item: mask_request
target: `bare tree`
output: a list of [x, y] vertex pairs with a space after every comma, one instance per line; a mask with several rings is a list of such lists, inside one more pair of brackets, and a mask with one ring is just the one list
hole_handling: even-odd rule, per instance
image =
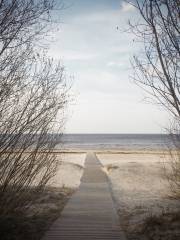
[[149, 92], [157, 99], [158, 103], [162, 104], [175, 116], [180, 116], [179, 102], [180, 94], [179, 76], [180, 62], [180, 45], [179, 47], [180, 40], [179, 36], [180, 32], [180, 18], [179, 14], [180, 8], [180, 1], [178, 0], [173, 1], [167, 0], [147, 0], [141, 1], [135, 0], [135, 6], [138, 10], [142, 18], [142, 22], [131, 26], [136, 34], [142, 41], [144, 46], [144, 50], [141, 57], [134, 56], [134, 66], [137, 74], [136, 79], [139, 83], [144, 85]]
[[[23, 79], [25, 84], [21, 90], [16, 92], [16, 96], [4, 104], [6, 111], [2, 118], [0, 129], [1, 134], [0, 141], [0, 193], [0, 204], [2, 208], [1, 212], [3, 211], [11, 211], [10, 207], [13, 209], [23, 203], [25, 200], [29, 186], [34, 186], [36, 190], [40, 190], [44, 188], [49, 179], [55, 174], [58, 163], [53, 150], [60, 139], [55, 139], [60, 130], [63, 125], [62, 118], [64, 107], [66, 103], [66, 90], [64, 84], [64, 75], [62, 67], [58, 65], [54, 67], [52, 60], [44, 60], [39, 62], [41, 65], [41, 69], [38, 69], [33, 66], [34, 70], [31, 74], [28, 79]], [[60, 110], [61, 112], [61, 119], [57, 119], [57, 115]], [[10, 191], [14, 194], [9, 196]]]
[[49, 29], [52, 22], [50, 12], [55, 8], [54, 1], [40, 0], [1, 0], [0, 3], [0, 211], [2, 215], [15, 210], [24, 203], [25, 205], [31, 185], [35, 191], [43, 190], [50, 178], [55, 174], [58, 164], [56, 157], [53, 151], [59, 140], [59, 133], [61, 133], [63, 124], [63, 113], [66, 102], [67, 91], [64, 70], [60, 63], [56, 63], [51, 59], [47, 58], [41, 46], [41, 39]]
[[135, 81], [149, 93], [156, 102], [164, 107], [172, 114], [174, 121], [173, 127], [169, 131], [172, 137], [172, 141], [177, 151], [176, 156], [173, 160], [172, 171], [172, 176], [174, 173], [174, 177], [171, 178], [180, 192], [180, 161], [179, 154], [180, 140], [179, 136], [180, 118], [180, 0], [135, 0], [131, 3], [136, 8], [141, 18], [134, 24], [130, 23], [130, 28], [137, 37], [142, 43], [142, 48], [138, 55], [134, 57], [133, 65], [135, 74]]

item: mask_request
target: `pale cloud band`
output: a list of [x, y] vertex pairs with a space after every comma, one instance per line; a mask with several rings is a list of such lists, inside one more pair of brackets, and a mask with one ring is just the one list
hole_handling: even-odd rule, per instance
[[[157, 124], [159, 119], [163, 124], [162, 113], [154, 110], [155, 107], [148, 105], [149, 112], [151, 112], [152, 118], [149, 118], [147, 113], [147, 105], [141, 103], [142, 96], [142, 92], [136, 85], [132, 83], [129, 77], [132, 73], [130, 69], [130, 58], [134, 52], [139, 48], [133, 41], [133, 36], [123, 31], [129, 18], [133, 19], [137, 17], [136, 9], [130, 4], [124, 1], [114, 0], [98, 0], [96, 1], [72, 0], [72, 6], [64, 11], [63, 16], [63, 23], [61, 27], [61, 32], [56, 35], [57, 41], [52, 46], [50, 50], [51, 55], [57, 58], [63, 59], [65, 65], [68, 73], [74, 75], [74, 79], [73, 91], [79, 93], [77, 97], [77, 105], [72, 107], [69, 111], [74, 113], [67, 123], [67, 132], [110, 132], [118, 133], [125, 132], [158, 132], [161, 130]], [[96, 123], [92, 123], [92, 119], [95, 119]]]

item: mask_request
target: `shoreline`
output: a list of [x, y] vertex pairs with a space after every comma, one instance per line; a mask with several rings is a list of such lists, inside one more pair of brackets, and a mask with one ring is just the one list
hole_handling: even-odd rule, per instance
[[[130, 149], [123, 149], [117, 148], [113, 149], [109, 148], [110, 149], [94, 148], [68, 148], [66, 149], [58, 150], [54, 150], [53, 153], [60, 154], [65, 153], [69, 153], [71, 154], [93, 152], [96, 154], [104, 153], [104, 154], [108, 153], [106, 154], [169, 154], [169, 150], [167, 149], [161, 149], [163, 148], [155, 149], [136, 149], [138, 148]], [[171, 151], [174, 152], [176, 152], [176, 150]]]
[[[54, 150], [50, 152], [50, 151], [47, 153], [52, 154], [85, 154], [88, 152], [93, 152], [96, 154], [102, 154], [100, 153], [109, 154], [169, 154], [169, 150], [166, 148], [149, 149], [143, 148], [65, 148], [63, 149], [54, 149]], [[45, 153], [48, 151], [44, 150], [42, 151], [41, 151], [37, 154]], [[24, 152], [25, 154], [27, 153], [31, 153], [32, 151], [33, 150], [29, 150]], [[174, 152], [175, 154], [176, 150], [171, 150], [172, 154]], [[18, 150], [15, 150], [14, 153], [19, 153]], [[8, 150], [6, 153], [10, 153]]]

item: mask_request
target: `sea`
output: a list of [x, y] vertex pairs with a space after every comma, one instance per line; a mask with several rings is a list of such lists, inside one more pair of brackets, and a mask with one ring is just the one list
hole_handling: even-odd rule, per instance
[[66, 134], [62, 136], [63, 148], [66, 149], [83, 149], [108, 150], [160, 150], [164, 150], [169, 146], [171, 145], [171, 140], [169, 135], [163, 134]]

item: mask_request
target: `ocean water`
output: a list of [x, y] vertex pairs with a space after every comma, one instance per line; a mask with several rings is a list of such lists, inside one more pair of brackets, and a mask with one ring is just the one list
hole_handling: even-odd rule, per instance
[[168, 135], [154, 134], [65, 134], [62, 138], [63, 144], [63, 148], [68, 149], [94, 149], [99, 150], [97, 149], [124, 150], [154, 150], [165, 149], [171, 143], [170, 138]]

